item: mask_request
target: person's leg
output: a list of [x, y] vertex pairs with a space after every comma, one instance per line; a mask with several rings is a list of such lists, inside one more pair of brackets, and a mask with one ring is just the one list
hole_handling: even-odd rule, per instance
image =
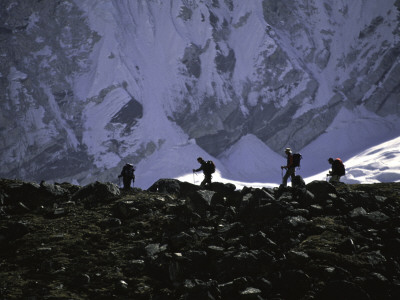
[[211, 185], [211, 177], [212, 177], [210, 173], [209, 175], [205, 175], [206, 184]]
[[283, 178], [282, 186], [287, 186], [287, 181], [290, 176], [292, 181], [292, 183], [295, 175], [295, 168], [288, 168]]
[[340, 176], [336, 175], [332, 175], [329, 181], [329, 183], [334, 184], [338, 183], [340, 178]]
[[289, 170], [290, 169], [288, 169], [285, 174], [282, 181], [282, 186], [286, 187], [287, 185], [287, 181], [290, 175]]
[[129, 179], [125, 177], [123, 179], [124, 189], [129, 189], [130, 187], [130, 179]]
[[296, 175], [295, 172], [295, 168], [291, 168], [290, 170], [290, 174], [292, 185], [293, 187], [293, 182]]

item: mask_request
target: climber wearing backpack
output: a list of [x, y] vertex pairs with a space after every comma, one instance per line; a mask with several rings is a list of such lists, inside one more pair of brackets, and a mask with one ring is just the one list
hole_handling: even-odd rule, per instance
[[215, 167], [214, 163], [210, 160], [208, 161], [204, 161], [202, 157], [198, 157], [197, 160], [201, 165], [200, 168], [196, 169], [193, 169], [193, 172], [203, 171], [204, 176], [204, 180], [201, 182], [200, 186], [204, 187], [206, 184], [211, 185], [211, 181], [212, 175], [215, 171]]
[[281, 169], [286, 169], [286, 173], [283, 177], [281, 186], [286, 187], [289, 176], [291, 177], [292, 184], [293, 186], [293, 181], [296, 175], [295, 172], [296, 167], [300, 167], [300, 163], [301, 155], [297, 153], [296, 154], [292, 154], [292, 150], [290, 148], [286, 148], [285, 151], [286, 156], [287, 154], [287, 162], [286, 166], [281, 166]]
[[126, 163], [118, 177], [119, 178], [123, 177], [123, 181], [124, 189], [128, 190], [129, 188], [130, 190], [131, 181], [132, 181], [134, 185], [135, 177], [134, 172], [135, 170], [132, 164]]
[[327, 174], [327, 176], [331, 176], [329, 183], [335, 184], [340, 182], [340, 177], [345, 175], [345, 167], [341, 159], [340, 158], [332, 159], [334, 158], [329, 158], [328, 161], [332, 166], [332, 170]]

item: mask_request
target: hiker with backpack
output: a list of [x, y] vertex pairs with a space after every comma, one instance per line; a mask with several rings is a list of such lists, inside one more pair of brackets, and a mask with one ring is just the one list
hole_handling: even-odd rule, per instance
[[286, 187], [289, 176], [291, 177], [292, 184], [292, 186], [296, 175], [295, 172], [296, 167], [300, 167], [300, 163], [301, 155], [297, 153], [296, 154], [292, 154], [292, 150], [290, 148], [286, 148], [285, 151], [286, 156], [287, 154], [287, 162], [286, 166], [281, 166], [281, 170], [286, 169], [286, 172], [282, 179], [282, 183], [281, 186]]
[[204, 187], [206, 184], [211, 185], [212, 174], [215, 172], [215, 165], [211, 160], [207, 161], [204, 161], [202, 157], [198, 157], [197, 160], [201, 165], [200, 168], [197, 169], [193, 169], [193, 172], [203, 171], [204, 177], [204, 179], [199, 186]]
[[332, 159], [334, 158], [329, 158], [328, 161], [332, 166], [332, 170], [326, 175], [331, 177], [328, 183], [335, 184], [340, 182], [340, 177], [345, 175], [345, 167], [341, 159], [340, 158]]
[[118, 178], [123, 178], [123, 181], [124, 189], [128, 190], [130, 189], [131, 181], [132, 181], [134, 185], [135, 177], [134, 172], [135, 170], [132, 164], [128, 163], [127, 162], [123, 168]]

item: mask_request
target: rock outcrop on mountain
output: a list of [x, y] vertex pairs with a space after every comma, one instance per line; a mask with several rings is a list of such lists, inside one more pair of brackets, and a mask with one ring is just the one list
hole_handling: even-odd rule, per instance
[[371, 114], [379, 120], [392, 117], [376, 135], [389, 136], [400, 115], [399, 99], [399, 1], [359, 1], [351, 4], [340, 1], [221, 0], [141, 1], [51, 1], [2, 0], [0, 6], [0, 99], [0, 136], [2, 169], [0, 176], [40, 181], [56, 178], [86, 184], [100, 175], [109, 182], [113, 172], [127, 161], [138, 164], [166, 147], [174, 147], [190, 140], [216, 158], [249, 133], [254, 135], [274, 151], [280, 152], [287, 146], [300, 150], [324, 134], [342, 111], [349, 111], [361, 119], [369, 118]]
[[314, 181], [305, 186], [269, 189], [245, 188], [237, 191], [234, 185], [215, 182], [208, 189], [171, 179], [162, 179], [153, 184], [148, 191], [139, 189], [121, 190], [113, 184], [97, 182], [84, 186], [61, 183], [49, 184], [0, 179], [0, 299], [261, 299], [398, 299], [400, 295], [400, 183], [333, 186], [325, 181]]

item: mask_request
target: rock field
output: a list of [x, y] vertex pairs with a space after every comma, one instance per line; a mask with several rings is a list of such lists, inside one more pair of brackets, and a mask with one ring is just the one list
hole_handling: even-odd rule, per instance
[[238, 190], [231, 184], [214, 183], [208, 189], [171, 179], [161, 179], [147, 190], [136, 189], [120, 190], [115, 184], [96, 182], [82, 187], [66, 183], [34, 183], [0, 178], [0, 299], [188, 299], [269, 299], [314, 299], [319, 300], [400, 299], [400, 183], [385, 183], [365, 185], [344, 185], [334, 186], [324, 181], [316, 181], [294, 188], [259, 189], [248, 187]]

